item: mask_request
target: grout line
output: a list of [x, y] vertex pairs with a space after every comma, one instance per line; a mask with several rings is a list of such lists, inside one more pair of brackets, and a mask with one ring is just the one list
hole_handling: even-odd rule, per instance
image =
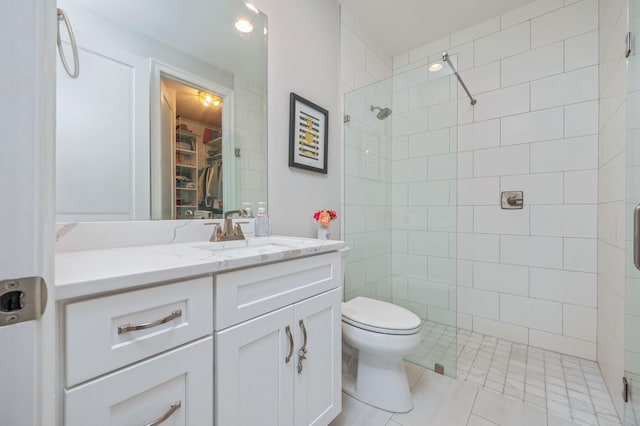
[[[471, 409], [468, 416], [467, 420], [466, 425], [469, 426], [469, 422], [471, 421], [471, 417], [472, 415], [476, 415], [473, 410], [474, 410], [478, 395], [479, 395], [480, 391], [480, 389], [477, 389], [475, 394], [473, 402], [471, 406]], [[484, 419], [487, 420], [489, 419]]]

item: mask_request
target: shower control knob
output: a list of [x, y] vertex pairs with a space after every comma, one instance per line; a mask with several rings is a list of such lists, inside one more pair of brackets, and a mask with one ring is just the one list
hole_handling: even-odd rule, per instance
[[512, 210], [513, 209], [523, 209], [524, 203], [524, 196], [522, 191], [506, 191], [501, 193], [501, 205], [502, 209]]

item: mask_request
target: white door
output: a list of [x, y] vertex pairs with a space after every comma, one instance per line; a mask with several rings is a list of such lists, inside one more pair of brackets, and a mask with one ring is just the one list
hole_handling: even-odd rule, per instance
[[[58, 7], [65, 9], [73, 26], [78, 46], [80, 73], [77, 79], [71, 79], [65, 73], [60, 60], [57, 61], [56, 102], [56, 206], [58, 222], [129, 220], [150, 220], [149, 75], [149, 63], [147, 58], [114, 46], [101, 30], [103, 23], [73, 1], [57, 0]], [[61, 35], [68, 59], [72, 62], [69, 38], [63, 24]]]
[[160, 164], [159, 172], [159, 176], [154, 176], [151, 183], [152, 193], [152, 219], [175, 219], [175, 159], [174, 154], [175, 150], [176, 96], [176, 91], [168, 88], [162, 79], [161, 81], [160, 108], [161, 113], [160, 134], [160, 146], [157, 151], [159, 155], [158, 164]]
[[[338, 288], [298, 303], [294, 305], [295, 347], [296, 372], [294, 409], [296, 426], [317, 425], [326, 425], [341, 412], [341, 302], [342, 290]], [[304, 354], [304, 359], [300, 359], [302, 347], [307, 350]]]
[[[6, 284], [1, 281], [33, 276], [43, 276], [48, 288], [48, 302], [44, 316], [39, 320], [0, 326], [0, 410], [1, 424], [15, 426], [46, 426], [56, 424], [55, 381], [55, 297], [53, 283], [54, 214], [55, 68], [56, 4], [47, 0], [6, 0], [0, 15], [0, 55], [8, 61], [0, 68], [0, 120], [4, 140], [0, 144], [0, 179], [3, 183], [2, 198], [0, 207], [0, 291], [6, 290]], [[6, 325], [7, 315], [0, 311], [0, 320]]]
[[215, 348], [216, 359], [215, 380], [215, 395], [216, 399], [215, 416], [217, 425], [268, 426], [293, 426], [293, 368], [295, 364], [295, 352], [287, 362], [287, 357], [293, 347], [287, 333], [287, 325], [292, 334], [293, 307], [287, 307], [216, 333]]

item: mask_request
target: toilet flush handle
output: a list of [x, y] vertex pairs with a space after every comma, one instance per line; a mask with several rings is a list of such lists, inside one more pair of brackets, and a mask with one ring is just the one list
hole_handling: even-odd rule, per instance
[[299, 325], [303, 333], [303, 343], [302, 347], [298, 351], [298, 361], [297, 368], [298, 374], [302, 374], [303, 367], [302, 360], [306, 359], [307, 349], [306, 350], [307, 342], [307, 333], [306, 328], [302, 319], [299, 320]]

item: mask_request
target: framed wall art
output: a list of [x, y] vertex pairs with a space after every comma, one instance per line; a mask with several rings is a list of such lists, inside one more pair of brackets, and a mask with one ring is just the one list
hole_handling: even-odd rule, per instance
[[321, 107], [291, 92], [290, 97], [290, 133], [289, 156], [289, 166], [326, 174], [327, 170], [328, 126], [328, 111]]

